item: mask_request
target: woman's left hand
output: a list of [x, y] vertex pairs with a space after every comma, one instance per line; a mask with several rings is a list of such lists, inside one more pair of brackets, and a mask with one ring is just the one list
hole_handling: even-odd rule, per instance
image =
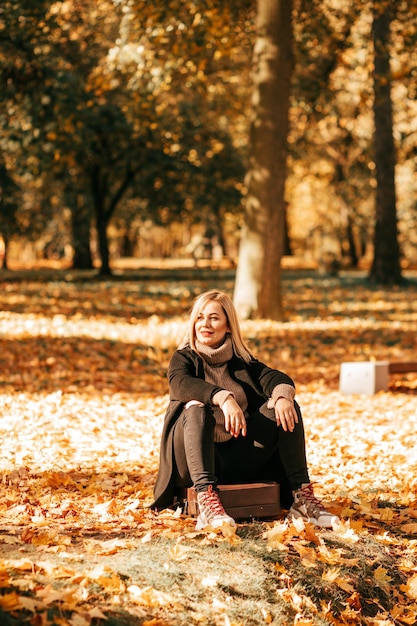
[[294, 429], [297, 422], [298, 424], [298, 416], [293, 402], [283, 397], [281, 397], [276, 401], [275, 406], [275, 414], [278, 427], [280, 424], [284, 431], [288, 431], [292, 432]]
[[238, 437], [240, 433], [245, 437], [247, 432], [246, 421], [243, 411], [233, 396], [234, 395], [229, 395], [221, 407], [225, 418], [225, 430], [235, 437]]

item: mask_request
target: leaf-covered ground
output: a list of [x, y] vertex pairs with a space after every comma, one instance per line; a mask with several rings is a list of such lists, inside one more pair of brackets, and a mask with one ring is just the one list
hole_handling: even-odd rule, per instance
[[318, 533], [311, 527], [289, 525], [283, 520], [241, 523], [236, 534], [195, 533], [194, 521], [171, 510], [157, 515], [148, 510], [158, 459], [159, 436], [167, 400], [166, 369], [170, 354], [183, 335], [192, 298], [206, 288], [218, 287], [232, 293], [231, 276], [213, 273], [203, 279], [183, 277], [98, 281], [69, 280], [64, 273], [45, 279], [8, 275], [0, 291], [0, 624], [67, 625], [129, 624], [151, 626], [198, 624], [229, 626], [268, 624], [298, 625], [363, 624], [379, 626], [417, 624], [417, 373], [391, 377], [389, 390], [371, 396], [343, 395], [338, 390], [339, 368], [342, 361], [377, 359], [395, 361], [416, 360], [417, 284], [412, 276], [407, 287], [385, 291], [369, 287], [358, 274], [331, 279], [307, 273], [288, 272], [283, 275], [287, 322], [255, 321], [243, 325], [254, 352], [268, 362], [295, 377], [306, 426], [309, 464], [317, 492], [344, 520], [339, 530]]

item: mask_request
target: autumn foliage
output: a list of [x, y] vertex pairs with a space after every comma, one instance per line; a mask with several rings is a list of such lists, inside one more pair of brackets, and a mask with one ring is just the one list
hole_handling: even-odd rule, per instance
[[195, 522], [177, 510], [156, 514], [148, 509], [158, 461], [159, 436], [167, 400], [166, 367], [172, 350], [182, 336], [193, 296], [214, 285], [231, 293], [233, 282], [213, 272], [212, 280], [180, 281], [178, 274], [168, 281], [128, 279], [83, 282], [59, 274], [47, 281], [12, 278], [3, 282], [0, 292], [0, 624], [59, 626], [212, 624], [222, 626], [273, 624], [310, 626], [363, 624], [371, 626], [411, 625], [417, 623], [417, 492], [415, 435], [417, 420], [416, 374], [391, 377], [389, 389], [372, 396], [342, 395], [337, 387], [340, 362], [351, 360], [412, 360], [416, 348], [417, 282], [384, 292], [367, 286], [360, 276], [320, 277], [313, 273], [283, 272], [287, 322], [244, 322], [244, 330], [256, 355], [293, 375], [305, 420], [309, 463], [317, 492], [344, 521], [336, 531], [319, 531], [304, 523], [289, 525], [284, 518], [264, 522], [250, 521], [238, 525], [236, 533], [195, 532]]

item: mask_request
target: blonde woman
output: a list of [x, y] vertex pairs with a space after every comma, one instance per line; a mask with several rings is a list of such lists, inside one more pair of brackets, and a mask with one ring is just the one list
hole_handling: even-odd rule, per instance
[[173, 353], [168, 370], [170, 401], [165, 417], [161, 441], [159, 470], [154, 490], [153, 508], [162, 509], [173, 505], [178, 488], [195, 486], [199, 508], [197, 529], [220, 526], [225, 523], [235, 527], [235, 520], [226, 513], [219, 499], [217, 484], [275, 480], [280, 483], [281, 504], [289, 509], [289, 518], [303, 518], [318, 526], [330, 528], [339, 522], [337, 517], [326, 510], [322, 503], [315, 497], [307, 468], [303, 422], [299, 407], [295, 400], [295, 388], [293, 380], [286, 374], [259, 361], [251, 354], [242, 335], [236, 311], [230, 297], [219, 291], [213, 290], [202, 294], [195, 300], [190, 316], [187, 341]]

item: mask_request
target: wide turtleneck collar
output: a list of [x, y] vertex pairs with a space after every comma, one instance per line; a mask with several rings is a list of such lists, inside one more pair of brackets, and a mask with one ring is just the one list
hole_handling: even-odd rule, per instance
[[208, 364], [212, 366], [218, 366], [223, 364], [230, 360], [233, 356], [233, 346], [232, 341], [230, 335], [227, 335], [223, 344], [217, 348], [213, 348], [200, 343], [201, 342], [196, 341], [196, 346], [197, 350]]

